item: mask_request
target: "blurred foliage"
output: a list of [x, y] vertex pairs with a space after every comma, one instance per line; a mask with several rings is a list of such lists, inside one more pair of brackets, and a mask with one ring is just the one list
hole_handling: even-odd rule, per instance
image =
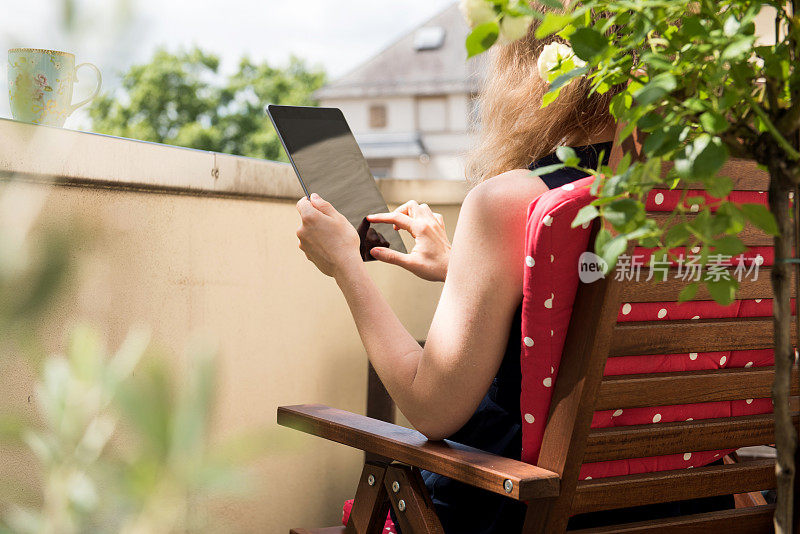
[[154, 533], [222, 531], [207, 506], [219, 497], [230, 498], [248, 486], [240, 466], [262, 453], [270, 435], [242, 436], [228, 443], [211, 443], [209, 426], [214, 404], [216, 371], [214, 352], [201, 345], [189, 349], [181, 372], [167, 364], [176, 358], [148, 348], [150, 339], [147, 329], [133, 329], [115, 353], [109, 354], [99, 333], [86, 325], [73, 329], [65, 353], [44, 357], [40, 339], [50, 322], [79, 259], [78, 252], [86, 249], [87, 235], [74, 220], [48, 226], [40, 220], [50, 188], [6, 180], [0, 183], [0, 321], [0, 375], [11, 369], [19, 376], [35, 376], [35, 392], [27, 401], [0, 395], [0, 451], [26, 463], [25, 471], [0, 477], [0, 532], [69, 534], [74, 533]]
[[122, 90], [112, 93], [106, 93], [95, 100], [90, 109], [94, 132], [205, 150], [276, 160], [286, 160], [279, 140], [265, 112], [267, 104], [314, 105], [313, 92], [325, 83], [325, 74], [320, 70], [310, 68], [300, 59], [293, 57], [285, 68], [275, 68], [266, 63], [255, 63], [244, 57], [233, 75], [224, 78], [220, 73], [219, 57], [196, 48], [187, 52], [172, 53], [163, 49], [157, 51], [149, 63], [132, 66], [122, 77]]

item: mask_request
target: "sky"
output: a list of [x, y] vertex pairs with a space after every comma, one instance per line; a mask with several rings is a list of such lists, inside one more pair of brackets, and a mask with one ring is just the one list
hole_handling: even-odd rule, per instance
[[[387, 46], [406, 32], [439, 12], [456, 0], [76, 0], [76, 30], [70, 34], [64, 32], [61, 25], [64, 0], [0, 0], [0, 4], [12, 3], [14, 16], [0, 18], [0, 50], [16, 47], [55, 49], [73, 52], [78, 62], [93, 62], [103, 71], [104, 88], [114, 87], [120, 73], [133, 63], [146, 61], [157, 47], [164, 46], [172, 50], [196, 45], [221, 57], [223, 71], [232, 71], [241, 56], [248, 55], [253, 59], [282, 64], [293, 54], [325, 68], [332, 77], [342, 75]], [[87, 70], [79, 79], [75, 92], [77, 101], [93, 89], [93, 74]], [[67, 127], [80, 128], [86, 126], [85, 116], [79, 113], [67, 123]], [[0, 98], [0, 117], [10, 117], [8, 98]], [[6, 69], [0, 69], [0, 85], [7, 86]]]

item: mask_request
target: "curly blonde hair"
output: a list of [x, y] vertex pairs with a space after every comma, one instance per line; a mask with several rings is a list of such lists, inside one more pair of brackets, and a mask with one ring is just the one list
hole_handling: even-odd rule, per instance
[[568, 42], [554, 35], [540, 40], [534, 36], [539, 24], [535, 21], [524, 38], [498, 48], [494, 53], [493, 63], [479, 98], [479, 111], [480, 131], [478, 144], [469, 156], [466, 169], [467, 181], [475, 185], [491, 177], [513, 169], [525, 168], [531, 163], [553, 152], [562, 144], [581, 144], [603, 132], [614, 122], [609, 110], [610, 100], [617, 91], [590, 95], [590, 82], [584, 77], [575, 79], [562, 89], [559, 97], [545, 108], [541, 108], [542, 99], [549, 86], [540, 77], [537, 66], [538, 57], [546, 45], [553, 42]]

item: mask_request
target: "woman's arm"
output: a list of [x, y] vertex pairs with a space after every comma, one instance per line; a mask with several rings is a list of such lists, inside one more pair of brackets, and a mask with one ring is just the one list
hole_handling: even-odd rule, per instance
[[325, 218], [335, 219], [337, 227], [344, 218], [320, 199], [302, 200], [298, 205], [303, 217], [303, 227], [298, 231], [302, 248], [324, 273], [334, 276], [348, 303], [371, 362], [398, 407], [415, 427], [431, 439], [441, 439], [458, 430], [474, 412], [499, 368], [508, 338], [510, 324], [521, 297], [526, 212], [529, 202], [547, 188], [527, 171], [512, 171], [481, 184], [469, 193], [463, 204], [453, 243], [446, 282], [423, 351], [400, 322], [375, 285], [357, 254], [349, 255], [324, 244], [344, 227], [333, 228]]

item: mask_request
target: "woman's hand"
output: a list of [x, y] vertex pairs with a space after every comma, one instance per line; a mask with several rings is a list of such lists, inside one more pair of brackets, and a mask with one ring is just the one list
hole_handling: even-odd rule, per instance
[[358, 234], [352, 224], [329, 203], [316, 194], [312, 194], [310, 200], [306, 197], [301, 198], [297, 205], [297, 209], [301, 216], [301, 225], [297, 232], [297, 236], [300, 241], [299, 247], [324, 275], [335, 277], [350, 265], [362, 263], [359, 249], [360, 241]]
[[389, 213], [369, 215], [367, 219], [373, 223], [389, 223], [394, 225], [395, 229], [402, 229], [408, 231], [416, 241], [411, 253], [404, 254], [388, 248], [380, 247], [372, 248], [370, 252], [375, 259], [402, 267], [425, 280], [443, 282], [446, 278], [450, 254], [451, 245], [446, 234], [443, 217], [439, 214], [433, 212], [427, 204], [419, 204], [413, 200], [406, 203]]

